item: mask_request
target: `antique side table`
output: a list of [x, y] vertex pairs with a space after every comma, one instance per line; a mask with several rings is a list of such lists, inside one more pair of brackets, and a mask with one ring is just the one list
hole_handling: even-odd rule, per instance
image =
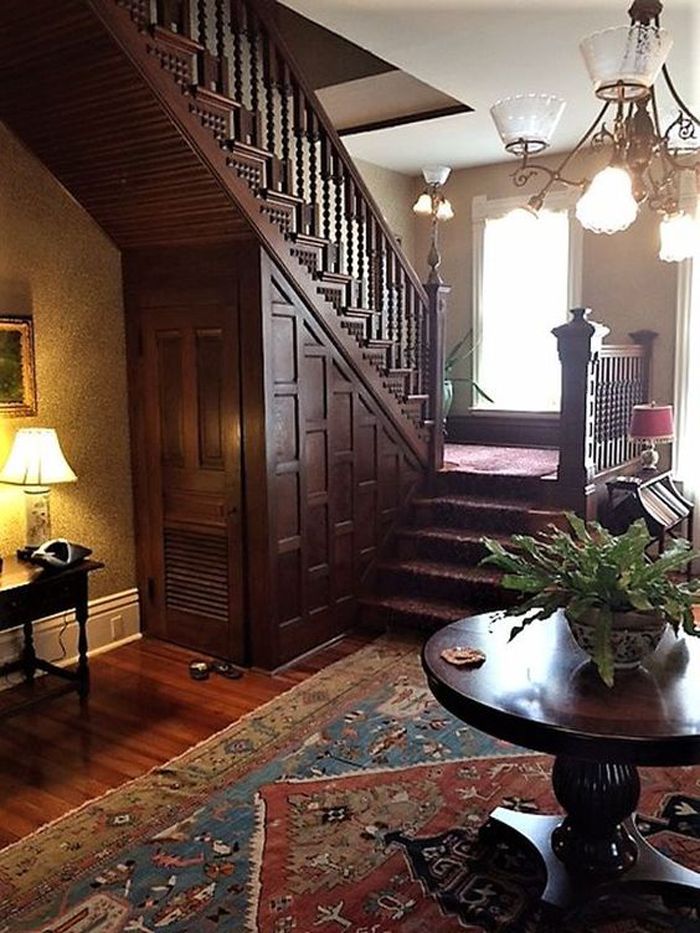
[[[508, 641], [515, 619], [492, 613], [465, 619], [436, 632], [423, 649], [423, 665], [431, 691], [441, 704], [462, 721], [500, 739], [555, 756], [552, 776], [553, 792], [566, 813], [559, 816], [532, 815], [497, 807], [484, 830], [517, 832], [536, 848], [545, 864], [548, 879], [541, 899], [552, 906], [565, 908], [617, 887], [665, 895], [678, 896], [700, 907], [700, 876], [661, 854], [644, 839], [636, 827], [634, 814], [641, 794], [637, 766], [680, 766], [700, 763], [700, 639], [666, 633], [654, 655], [638, 671], [617, 673], [614, 688], [605, 687], [585, 654], [575, 645], [562, 612], [547, 620], [533, 623], [512, 641]], [[441, 659], [443, 649], [459, 645], [473, 646], [486, 653], [486, 661], [477, 669], [457, 668]]]
[[[70, 568], [61, 571], [45, 570], [33, 564], [13, 558], [5, 558], [0, 576], [0, 631], [18, 627], [23, 628], [23, 650], [19, 659], [0, 666], [0, 677], [13, 672], [23, 672], [26, 681], [32, 682], [38, 670], [61, 678], [66, 683], [51, 691], [42, 691], [41, 694], [2, 712], [4, 717], [26, 707], [70, 690], [77, 690], [81, 699], [86, 699], [89, 691], [88, 645], [87, 632], [88, 610], [88, 576], [90, 572], [102, 568], [104, 564], [91, 560], [84, 560]], [[37, 656], [34, 643], [33, 627], [36, 622], [49, 616], [74, 610], [78, 629], [78, 662], [75, 670], [70, 670]]]

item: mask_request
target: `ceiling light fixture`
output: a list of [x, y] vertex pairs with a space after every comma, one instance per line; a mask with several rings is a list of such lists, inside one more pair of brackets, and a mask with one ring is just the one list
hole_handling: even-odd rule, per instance
[[[606, 29], [582, 40], [581, 50], [597, 97], [604, 103], [589, 129], [555, 169], [532, 161], [533, 157], [548, 148], [566, 103], [553, 95], [520, 95], [499, 101], [490, 110], [506, 150], [520, 157], [520, 165], [513, 175], [514, 184], [521, 188], [536, 176], [545, 176], [545, 184], [528, 202], [528, 209], [539, 212], [552, 188], [557, 184], [581, 188], [583, 193], [576, 206], [576, 215], [583, 226], [593, 232], [610, 234], [627, 229], [636, 219], [639, 205], [645, 202], [662, 217], [660, 232], [660, 259], [679, 262], [700, 252], [700, 233], [694, 219], [680, 210], [681, 178], [686, 171], [700, 178], [700, 120], [687, 106], [674, 86], [665, 62], [673, 42], [667, 31], [660, 26], [662, 3], [657, 0], [635, 0], [629, 10], [630, 25]], [[589, 143], [596, 153], [612, 148], [610, 163], [592, 179], [572, 179], [565, 173], [572, 159]], [[678, 113], [664, 129], [661, 124], [655, 84], [660, 74]]]
[[438, 223], [450, 220], [454, 217], [454, 211], [450, 202], [443, 193], [443, 187], [451, 174], [451, 168], [446, 166], [433, 165], [424, 167], [422, 171], [426, 187], [413, 206], [413, 210], [416, 214], [432, 217], [432, 226], [431, 245], [428, 260], [430, 271], [428, 282], [441, 284], [441, 279], [438, 270], [441, 263], [441, 259], [438, 247]]

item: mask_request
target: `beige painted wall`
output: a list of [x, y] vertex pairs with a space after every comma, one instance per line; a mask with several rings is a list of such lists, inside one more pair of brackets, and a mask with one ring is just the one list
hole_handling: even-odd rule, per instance
[[411, 263], [417, 267], [419, 274], [423, 271], [420, 262], [416, 263], [416, 230], [412, 208], [415, 198], [416, 178], [360, 160], [354, 160], [356, 166], [392, 230], [401, 240], [403, 249]]
[[[639, 217], [628, 231], [610, 236], [584, 233], [582, 268], [582, 302], [593, 310], [592, 318], [611, 327], [609, 342], [629, 342], [628, 332], [644, 328], [655, 330], [660, 334], [655, 351], [653, 391], [657, 401], [666, 402], [673, 400], [673, 367], [677, 274], [677, 268], [656, 259], [658, 221], [648, 208], [642, 207]], [[471, 325], [472, 301], [472, 199], [482, 194], [491, 199], [513, 197], [519, 193], [510, 180], [512, 164], [501, 163], [496, 165], [455, 171], [447, 183], [446, 192], [455, 209], [455, 219], [441, 226], [442, 273], [445, 282], [452, 286], [448, 327], [448, 346], [452, 345]], [[429, 224], [423, 218], [415, 218], [415, 242], [428, 242]], [[468, 409], [467, 395], [455, 400], [455, 414]], [[537, 187], [532, 185], [525, 189], [524, 200]]]
[[[67, 458], [78, 476], [78, 483], [55, 487], [51, 493], [53, 533], [90, 545], [107, 568], [92, 578], [91, 597], [123, 591], [135, 585], [131, 492], [120, 254], [114, 245], [36, 159], [0, 124], [0, 313], [34, 315], [39, 410], [36, 418], [10, 418], [0, 414], [0, 460], [4, 461], [14, 433], [19, 427], [48, 426], [56, 428]], [[0, 485], [0, 553], [8, 554], [24, 543], [23, 492], [18, 488]]]

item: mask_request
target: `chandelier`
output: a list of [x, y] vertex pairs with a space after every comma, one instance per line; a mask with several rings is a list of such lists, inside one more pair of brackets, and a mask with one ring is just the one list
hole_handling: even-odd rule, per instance
[[[574, 147], [554, 169], [537, 162], [535, 157], [548, 148], [566, 103], [556, 96], [543, 94], [521, 95], [498, 101], [490, 110], [506, 150], [520, 158], [520, 165], [512, 176], [515, 186], [522, 187], [536, 176], [545, 179], [542, 188], [528, 200], [527, 209], [535, 215], [542, 209], [552, 188], [559, 183], [583, 190], [576, 206], [576, 216], [584, 228], [593, 232], [610, 234], [627, 229], [636, 219], [640, 206], [645, 203], [661, 216], [659, 257], [666, 261], [682, 261], [698, 253], [700, 235], [694, 217], [681, 210], [681, 186], [684, 173], [693, 173], [700, 180], [700, 121], [686, 105], [675, 87], [666, 64], [673, 40], [660, 23], [662, 4], [659, 0], [635, 0], [629, 10], [630, 25], [606, 29], [583, 39], [580, 47], [597, 97], [604, 103], [593, 122]], [[570, 163], [586, 146], [597, 152], [610, 152], [609, 164], [591, 179], [568, 177]], [[677, 113], [664, 128], [660, 119], [657, 87], [660, 75]]]

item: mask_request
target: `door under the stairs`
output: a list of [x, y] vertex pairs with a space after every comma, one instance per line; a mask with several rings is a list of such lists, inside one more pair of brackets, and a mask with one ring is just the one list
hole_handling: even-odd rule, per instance
[[146, 623], [147, 631], [191, 648], [239, 662], [245, 661], [245, 637], [243, 619], [240, 414], [238, 371], [238, 332], [237, 309], [230, 305], [150, 308], [141, 315], [141, 366], [146, 454], [149, 521], [149, 572]]

